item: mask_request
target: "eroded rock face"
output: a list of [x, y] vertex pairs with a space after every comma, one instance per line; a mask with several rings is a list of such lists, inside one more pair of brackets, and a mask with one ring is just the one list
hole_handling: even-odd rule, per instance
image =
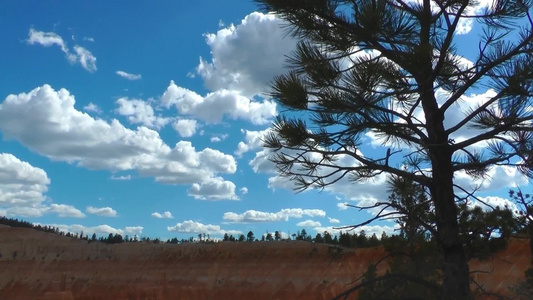
[[[382, 248], [348, 250], [328, 245], [297, 241], [241, 243], [225, 242], [214, 244], [199, 244], [195, 243], [179, 245], [163, 244], [130, 243], [110, 245], [101, 243], [93, 243], [23, 228], [0, 228], [0, 299], [255, 299], [329, 299], [342, 292], [365, 271], [369, 263], [379, 260], [385, 254]], [[481, 270], [489, 273], [475, 273], [476, 279], [492, 292], [508, 292], [508, 287], [521, 281], [531, 259], [527, 241], [511, 241], [510, 247], [488, 262], [471, 262], [471, 270]]]

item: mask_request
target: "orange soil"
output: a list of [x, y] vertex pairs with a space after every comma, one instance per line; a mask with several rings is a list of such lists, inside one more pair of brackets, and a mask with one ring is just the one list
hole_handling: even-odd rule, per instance
[[[351, 283], [365, 271], [369, 263], [378, 261], [384, 254], [383, 248], [357, 249], [353, 250], [327, 245], [296, 241], [242, 243], [224, 242], [213, 244], [194, 243], [181, 245], [136, 243], [114, 244], [92, 243], [28, 229], [0, 227], [0, 299], [58, 299], [288, 299], [329, 299], [349, 288]], [[512, 240], [507, 249], [488, 262], [471, 262], [470, 271], [479, 270], [487, 273], [476, 272], [473, 276], [490, 291], [507, 293], [509, 287], [521, 281], [531, 259], [527, 241]]]

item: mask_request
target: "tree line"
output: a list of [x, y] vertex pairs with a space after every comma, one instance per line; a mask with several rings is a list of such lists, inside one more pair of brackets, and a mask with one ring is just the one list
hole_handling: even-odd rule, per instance
[[[94, 232], [90, 237], [83, 232], [77, 233], [65, 232], [56, 227], [45, 225], [35, 224], [15, 218], [8, 218], [3, 215], [0, 219], [0, 224], [12, 227], [24, 228], [28, 228], [44, 232], [72, 238], [85, 240], [89, 242], [98, 242], [110, 244], [142, 242], [157, 244], [161, 243], [176, 244], [180, 244], [196, 242], [205, 243], [212, 243], [218, 241], [218, 239], [212, 239], [210, 235], [205, 233], [198, 234], [198, 238], [191, 237], [179, 239], [175, 237], [162, 241], [158, 238], [131, 236], [127, 235], [123, 236], [118, 233], [99, 236]], [[373, 247], [381, 245], [383, 240], [389, 238], [385, 232], [383, 232], [380, 239], [374, 234], [368, 237], [363, 230], [359, 233], [341, 232], [337, 236], [326, 231], [317, 234], [313, 236], [308, 234], [306, 230], [303, 229], [292, 235], [292, 240], [303, 241], [318, 243], [323, 243], [342, 246], [348, 248], [358, 248]], [[291, 240], [290, 238], [283, 239], [280, 230], [273, 233], [268, 232], [257, 239], [252, 231], [249, 231], [246, 236], [242, 233], [236, 237], [231, 234], [225, 233], [222, 239], [225, 242], [243, 242], [276, 241]]]

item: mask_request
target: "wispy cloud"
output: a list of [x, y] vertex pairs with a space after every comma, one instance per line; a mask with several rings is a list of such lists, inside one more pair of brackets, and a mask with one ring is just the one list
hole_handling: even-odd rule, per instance
[[64, 52], [68, 61], [73, 64], [79, 62], [84, 69], [90, 72], [93, 72], [97, 70], [96, 63], [96, 58], [90, 51], [83, 47], [76, 45], [73, 47], [74, 53], [71, 52], [63, 38], [57, 34], [53, 32], [48, 32], [38, 31], [30, 27], [28, 39], [26, 40], [28, 44], [33, 45], [37, 44], [46, 47], [56, 46], [60, 47], [61, 51]]
[[109, 178], [112, 180], [124, 181], [131, 180], [131, 175], [127, 175], [117, 176], [113, 175]]
[[116, 74], [123, 78], [130, 80], [139, 80], [143, 77], [142, 76], [141, 74], [134, 74], [119, 70], [115, 72], [117, 73]]

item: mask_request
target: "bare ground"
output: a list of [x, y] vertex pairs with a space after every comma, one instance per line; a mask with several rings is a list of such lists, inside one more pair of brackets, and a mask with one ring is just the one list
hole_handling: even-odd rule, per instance
[[[385, 255], [383, 248], [345, 249], [329, 245], [297, 241], [263, 242], [246, 243], [226, 242], [211, 244], [192, 243], [179, 245], [167, 244], [125, 243], [112, 245], [75, 239], [24, 228], [0, 227], [0, 299], [224, 299], [329, 299], [351, 287], [351, 283], [363, 273], [370, 262], [375, 262]], [[508, 287], [521, 281], [531, 259], [527, 241], [512, 240], [507, 249], [488, 261], [471, 263], [470, 267], [476, 280], [493, 292], [508, 293]]]

